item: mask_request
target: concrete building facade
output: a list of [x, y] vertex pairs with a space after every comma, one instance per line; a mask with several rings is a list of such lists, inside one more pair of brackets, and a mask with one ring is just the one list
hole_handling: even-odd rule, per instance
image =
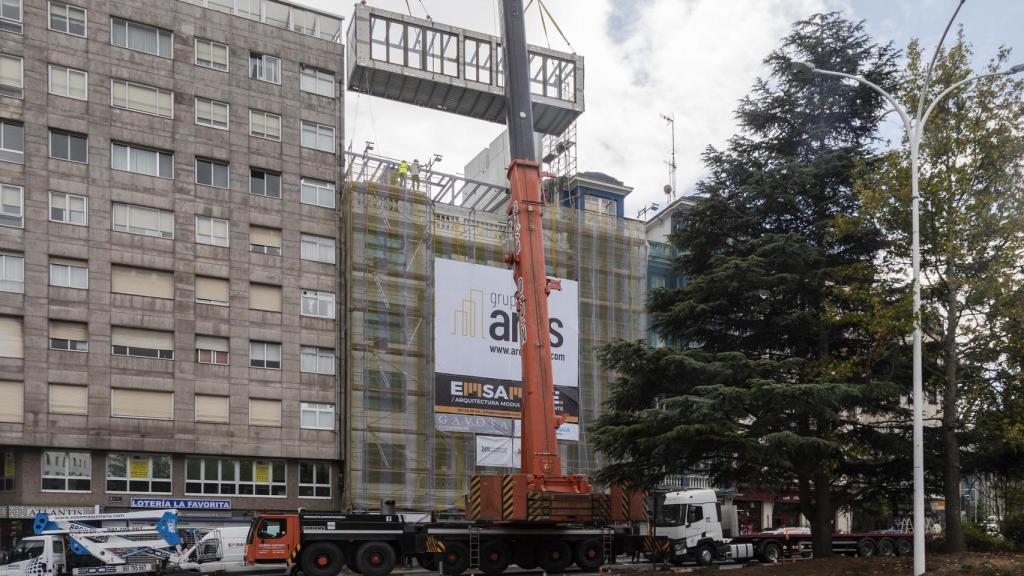
[[145, 0], [11, 0], [3, 3], [0, 25], [0, 451], [4, 454], [0, 515], [22, 519], [36, 508], [102, 505], [107, 511], [159, 505], [171, 497], [207, 516], [236, 516], [260, 509], [336, 508], [340, 496], [338, 464], [344, 429], [338, 418], [343, 360], [340, 266], [344, 238], [338, 234], [343, 112], [341, 18], [272, 0], [179, 0], [158, 3]]

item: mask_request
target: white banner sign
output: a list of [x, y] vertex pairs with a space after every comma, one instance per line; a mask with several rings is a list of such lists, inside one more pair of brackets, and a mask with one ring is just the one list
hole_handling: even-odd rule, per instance
[[[515, 309], [515, 289], [511, 270], [438, 258], [435, 263], [435, 372], [440, 373], [520, 382], [522, 378], [517, 313]], [[561, 280], [562, 291], [552, 291], [548, 300], [554, 385], [564, 387], [578, 387], [578, 330], [578, 285], [576, 281]]]
[[481, 466], [520, 468], [521, 458], [521, 447], [519, 438], [476, 435], [476, 465]]

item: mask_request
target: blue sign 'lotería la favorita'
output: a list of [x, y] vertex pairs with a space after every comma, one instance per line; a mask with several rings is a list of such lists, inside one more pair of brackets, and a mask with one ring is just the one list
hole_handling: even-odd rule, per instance
[[229, 500], [206, 500], [184, 499], [162, 498], [131, 498], [130, 506], [133, 508], [174, 508], [184, 510], [231, 510], [231, 505]]

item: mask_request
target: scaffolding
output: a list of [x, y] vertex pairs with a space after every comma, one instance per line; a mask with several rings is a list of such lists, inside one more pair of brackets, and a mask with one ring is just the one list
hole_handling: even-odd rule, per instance
[[[388, 159], [349, 153], [346, 170], [343, 219], [347, 236], [346, 298], [349, 314], [346, 395], [347, 441], [344, 504], [351, 509], [376, 509], [383, 501], [394, 500], [398, 509], [424, 512], [462, 508], [470, 476], [476, 473], [503, 473], [509, 470], [476, 466], [475, 434], [439, 431], [435, 415], [433, 349], [434, 258], [443, 258], [505, 268], [507, 189], [442, 173], [425, 173], [418, 182], [397, 180], [397, 162]], [[594, 348], [614, 338], [637, 339], [644, 336], [643, 311], [646, 286], [646, 246], [643, 223], [552, 203], [544, 209], [548, 273], [579, 282], [579, 381], [581, 430], [579, 442], [560, 442], [561, 455], [568, 472], [590, 474], [602, 463], [589, 447], [586, 427], [594, 420], [608, 394], [610, 375], [600, 367]]]

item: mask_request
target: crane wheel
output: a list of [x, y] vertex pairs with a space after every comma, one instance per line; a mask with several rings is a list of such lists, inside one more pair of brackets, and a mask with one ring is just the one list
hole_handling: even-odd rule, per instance
[[480, 550], [479, 567], [484, 574], [491, 576], [495, 576], [505, 571], [511, 561], [511, 547], [503, 541], [499, 540], [492, 540], [482, 543]]
[[417, 562], [421, 568], [431, 572], [436, 572], [438, 569], [438, 559], [436, 555], [431, 553], [424, 553], [416, 555]]
[[387, 543], [379, 541], [371, 541], [363, 544], [356, 551], [354, 562], [363, 576], [388, 576], [396, 565], [396, 555], [394, 549]]
[[464, 542], [448, 541], [446, 544], [446, 550], [442, 556], [441, 568], [443, 573], [450, 576], [458, 576], [464, 573], [469, 567], [470, 560], [468, 547]]
[[574, 556], [575, 562], [582, 570], [589, 571], [595, 570], [601, 566], [605, 560], [603, 547], [601, 541], [597, 539], [588, 539], [577, 542], [574, 549]]
[[299, 563], [303, 573], [307, 576], [336, 576], [342, 569], [345, 563], [344, 554], [339, 547], [329, 542], [314, 542], [302, 549]]
[[532, 540], [518, 540], [515, 545], [512, 562], [521, 569], [528, 570], [533, 570], [537, 568], [535, 554], [536, 542]]
[[539, 543], [536, 550], [536, 560], [539, 567], [547, 573], [563, 573], [573, 561], [571, 548], [568, 543], [560, 540], [546, 540]]

